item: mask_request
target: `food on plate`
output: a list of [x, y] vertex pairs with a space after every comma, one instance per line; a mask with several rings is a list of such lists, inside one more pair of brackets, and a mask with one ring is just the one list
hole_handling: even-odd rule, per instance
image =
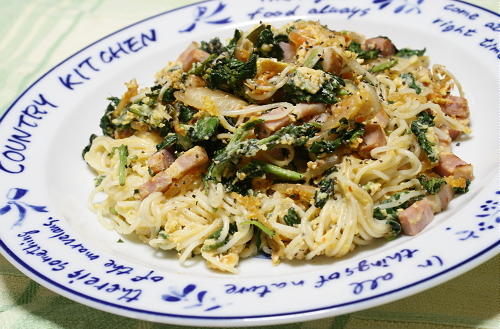
[[262, 24], [245, 31], [236, 30], [227, 44], [218, 38], [191, 44], [177, 58], [159, 71], [152, 86], [141, 88], [135, 80], [126, 83], [126, 92], [120, 97], [112, 97], [99, 124], [104, 136], [91, 136], [90, 144], [84, 149], [84, 159], [96, 173], [96, 186], [90, 197], [90, 204], [103, 225], [122, 234], [134, 234], [154, 248], [177, 251], [181, 262], [200, 253], [210, 268], [235, 273], [240, 259], [262, 252], [270, 256], [274, 264], [281, 260], [308, 259], [321, 255], [340, 257], [377, 238], [394, 238], [402, 232], [411, 236], [419, 233], [431, 222], [435, 214], [444, 210], [455, 195], [466, 192], [473, 177], [472, 165], [452, 153], [452, 140], [470, 132], [468, 103], [456, 78], [441, 65], [431, 66], [424, 50], [399, 48], [387, 37], [366, 38], [355, 32], [331, 30], [317, 22], [299, 20], [280, 27]]

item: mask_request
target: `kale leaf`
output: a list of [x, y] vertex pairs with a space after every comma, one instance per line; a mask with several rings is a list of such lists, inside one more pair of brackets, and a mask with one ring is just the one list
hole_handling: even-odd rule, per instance
[[367, 60], [374, 59], [378, 57], [380, 52], [378, 49], [364, 50], [361, 47], [360, 43], [353, 41], [352, 41], [348, 47], [347, 50], [351, 51], [356, 53], [358, 58], [364, 59]]
[[441, 188], [446, 182], [443, 178], [430, 177], [425, 175], [420, 175], [417, 177], [420, 183], [424, 188], [427, 192], [429, 194], [435, 194], [439, 192]]
[[82, 158], [84, 158], [85, 154], [90, 150], [93, 140], [98, 136], [95, 134], [91, 134], [89, 138], [89, 142], [87, 146], [85, 146], [82, 152]]
[[425, 54], [426, 50], [425, 48], [421, 50], [414, 50], [407, 48], [402, 48], [394, 55], [398, 57], [408, 58], [415, 55], [418, 56], [422, 56]]
[[420, 94], [422, 90], [420, 86], [418, 85], [417, 84], [415, 78], [413, 74], [408, 72], [409, 73], [404, 73], [400, 75], [400, 76], [405, 84], [410, 88], [414, 89], [416, 93], [416, 94]]
[[202, 76], [205, 80], [210, 88], [214, 89], [215, 88], [228, 92], [237, 93], [242, 88], [244, 80], [255, 77], [256, 71], [257, 56], [252, 55], [246, 63], [232, 57], [224, 57], [216, 60], [214, 64], [210, 68], [206, 70]]
[[267, 25], [262, 28], [259, 27], [260, 32], [257, 37], [254, 43], [255, 53], [262, 57], [271, 57], [280, 60], [283, 58], [283, 51], [279, 45], [279, 42], [287, 42], [289, 38], [285, 35], [274, 35], [271, 29], [271, 25]]
[[289, 208], [286, 215], [283, 218], [284, 222], [289, 226], [293, 226], [301, 223], [301, 220], [298, 214], [295, 210], [294, 208]]
[[338, 102], [338, 97], [341, 93], [341, 87], [346, 85], [343, 79], [335, 75], [324, 72], [328, 77], [319, 90], [313, 94], [295, 85], [292, 78], [280, 89], [283, 93], [283, 99], [294, 104], [303, 103], [315, 103], [334, 104]]
[[434, 116], [426, 112], [422, 112], [417, 115], [417, 119], [411, 123], [411, 129], [412, 133], [416, 136], [418, 142], [421, 147], [427, 155], [431, 163], [435, 163], [439, 160], [438, 156], [438, 152], [437, 145], [433, 143], [428, 140], [427, 135], [428, 128], [434, 126]]
[[320, 208], [321, 208], [325, 205], [327, 201], [334, 192], [334, 180], [332, 179], [327, 178], [320, 181], [318, 185], [318, 188], [315, 193], [314, 198], [314, 203], [315, 207]]
[[205, 41], [201, 41], [200, 49], [210, 54], [215, 54], [219, 55], [220, 54], [224, 51], [224, 47], [219, 38], [217, 37], [214, 38], [207, 42]]
[[340, 125], [336, 128], [331, 129], [329, 132], [330, 135], [336, 135], [335, 139], [331, 140], [321, 140], [313, 142], [309, 149], [310, 152], [317, 155], [324, 153], [332, 153], [342, 145], [348, 145], [352, 143], [364, 135], [364, 124], [348, 120], [345, 118], [340, 119]]

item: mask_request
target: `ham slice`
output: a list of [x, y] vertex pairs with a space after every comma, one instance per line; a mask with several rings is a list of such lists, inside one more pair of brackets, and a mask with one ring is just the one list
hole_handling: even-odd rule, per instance
[[[265, 121], [259, 125], [259, 134], [262, 138], [268, 136], [274, 132], [291, 123], [291, 120], [288, 114], [285, 114], [286, 109], [282, 107], [279, 107], [272, 110], [267, 113], [261, 115], [259, 118]], [[284, 114], [282, 117], [279, 117], [280, 112]]]
[[381, 109], [375, 114], [371, 121], [373, 123], [375, 123], [379, 125], [384, 129], [386, 128], [389, 122], [389, 117], [383, 109]]
[[153, 154], [148, 160], [148, 166], [153, 173], [156, 174], [159, 172], [163, 171], [169, 167], [175, 160], [174, 156], [168, 151], [164, 149]]
[[334, 50], [330, 48], [326, 48], [324, 51], [322, 58], [323, 58], [322, 67], [324, 71], [338, 75], [341, 73], [343, 66], [343, 61], [341, 56], [337, 54]]
[[363, 136], [363, 141], [360, 145], [359, 150], [359, 154], [365, 158], [370, 158], [370, 153], [373, 149], [381, 146], [385, 146], [387, 143], [385, 134], [382, 128], [379, 124], [366, 124], [365, 127], [365, 132]]
[[279, 42], [279, 45], [280, 47], [283, 51], [283, 61], [286, 62], [294, 62], [295, 60], [296, 51], [295, 47], [291, 44], [286, 42]]
[[432, 220], [434, 216], [432, 204], [428, 199], [425, 198], [421, 200], [414, 203], [409, 207], [399, 213], [399, 219], [403, 232], [408, 235], [415, 235], [422, 231]]
[[453, 191], [452, 187], [448, 184], [444, 184], [441, 188], [437, 194], [427, 196], [426, 198], [431, 204], [434, 213], [436, 213], [440, 212], [444, 210], [448, 207], [449, 202], [452, 200], [453, 196]]
[[373, 38], [365, 40], [363, 47], [365, 50], [370, 50], [375, 49], [379, 50], [381, 55], [384, 57], [393, 56], [396, 52], [396, 48], [389, 38], [381, 37], [375, 37], [377, 38]]
[[322, 113], [326, 111], [328, 109], [327, 108], [326, 104], [310, 104], [300, 103], [295, 106], [292, 112], [296, 117], [297, 119], [301, 119], [314, 116]]
[[182, 154], [167, 168], [153, 177], [139, 188], [139, 196], [143, 199], [154, 192], [163, 192], [176, 180], [188, 173], [192, 173], [194, 171], [203, 167], [209, 160], [208, 156], [203, 148], [199, 146], [195, 146]]
[[435, 169], [438, 174], [444, 177], [448, 176], [461, 177], [467, 179], [473, 179], [473, 172], [472, 165], [467, 163], [452, 153], [441, 153], [439, 156], [439, 162]]
[[448, 96], [443, 104], [440, 104], [442, 111], [446, 114], [453, 117], [461, 119], [465, 119], [469, 117], [469, 109], [467, 99], [462, 97], [452, 96]]
[[186, 72], [189, 71], [194, 63], [201, 62], [208, 58], [210, 54], [198, 48], [198, 44], [194, 42], [192, 42], [186, 49], [178, 58], [177, 61], [181, 62], [183, 66], [183, 70]]

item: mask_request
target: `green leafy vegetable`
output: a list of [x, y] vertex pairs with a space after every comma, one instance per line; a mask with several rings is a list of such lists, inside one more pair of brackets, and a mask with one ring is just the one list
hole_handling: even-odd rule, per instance
[[426, 50], [425, 48], [421, 50], [414, 50], [407, 48], [402, 48], [397, 52], [395, 56], [400, 57], [407, 58], [415, 55], [418, 56], [422, 56], [425, 54]]
[[216, 88], [228, 92], [237, 93], [242, 88], [244, 80], [255, 77], [256, 71], [257, 56], [252, 55], [246, 63], [232, 57], [224, 57], [217, 60], [214, 65], [205, 71], [202, 77], [204, 78], [210, 88]]
[[309, 149], [310, 152], [316, 154], [316, 155], [324, 153], [332, 153], [342, 145], [348, 145], [356, 141], [356, 140], [364, 135], [364, 124], [348, 120], [346, 118], [342, 118], [338, 127], [333, 129], [329, 131], [329, 134], [336, 137], [332, 140], [321, 140], [313, 142]]
[[[395, 207], [382, 209], [377, 206], [375, 206], [373, 213], [373, 217], [379, 220], [385, 220], [391, 227], [391, 231], [387, 234], [386, 239], [392, 239], [396, 237], [400, 234], [401, 230], [401, 226], [399, 222], [399, 210], [408, 208], [410, 206], [415, 202], [422, 199], [424, 197], [421, 195], [409, 199], [406, 201]], [[404, 195], [410, 192], [404, 191], [395, 194], [390, 198], [382, 202], [381, 204], [385, 204], [399, 200]]]
[[315, 193], [314, 198], [314, 203], [315, 207], [319, 208], [323, 207], [334, 192], [334, 180], [332, 179], [327, 178], [322, 180], [318, 183], [318, 188]]
[[356, 53], [358, 58], [364, 59], [367, 60], [374, 59], [378, 57], [380, 52], [378, 49], [364, 50], [362, 49], [360, 44], [354, 41], [352, 41], [347, 49], [348, 50]]
[[216, 37], [207, 42], [205, 41], [201, 41], [200, 49], [210, 54], [215, 54], [219, 55], [220, 54], [224, 51], [224, 47], [221, 42], [219, 38]]
[[333, 104], [338, 102], [337, 96], [341, 95], [341, 87], [345, 85], [344, 79], [326, 72], [322, 72], [327, 76], [326, 80], [318, 91], [313, 94], [305, 90], [294, 84], [294, 79], [290, 79], [281, 89], [283, 92], [283, 99], [294, 104], [303, 103], [316, 103]]
[[[229, 228], [228, 233], [225, 239], [225, 240], [220, 241], [215, 243], [214, 244], [203, 247], [203, 250], [207, 251], [214, 250], [222, 246], [228, 242], [229, 241], [229, 237], [238, 231], [236, 222], [232, 222], [229, 224]], [[215, 240], [219, 238], [222, 231], [222, 227], [217, 230], [207, 237], [207, 239], [213, 239]]]
[[372, 73], [376, 73], [384, 71], [395, 66], [398, 62], [396, 59], [392, 59], [390, 60], [374, 66], [370, 69], [371, 74]]
[[253, 225], [259, 229], [264, 233], [270, 237], [274, 237], [275, 233], [275, 232], [264, 225], [260, 222], [255, 220], [250, 220], [240, 223], [243, 225], [249, 224], [247, 225]]
[[82, 152], [82, 158], [84, 158], [85, 154], [90, 150], [93, 140], [98, 136], [95, 134], [91, 134], [89, 138], [89, 142], [88, 145], [85, 146]]
[[220, 181], [224, 170], [231, 164], [236, 165], [242, 157], [253, 157], [261, 150], [269, 150], [280, 144], [285, 144], [295, 146], [303, 146], [309, 138], [313, 136], [319, 129], [317, 124], [308, 123], [298, 126], [291, 125], [280, 129], [272, 135], [263, 139], [251, 139], [243, 140], [249, 130], [257, 124], [262, 122], [262, 120], [254, 120], [245, 124], [236, 131], [233, 137], [226, 147], [217, 152], [205, 178], [207, 180]]
[[118, 172], [119, 178], [119, 182], [120, 186], [121, 186], [125, 185], [126, 175], [126, 170], [128, 154], [128, 149], [127, 145], [122, 145], [118, 147], [119, 157], [119, 174]]
[[400, 75], [403, 80], [403, 82], [411, 88], [414, 89], [417, 94], [420, 94], [422, 90], [420, 86], [418, 85], [417, 84], [414, 75], [411, 73], [404, 73]]
[[94, 179], [95, 185], [95, 187], [98, 187], [102, 182], [106, 176], [104, 175], [100, 175], [98, 176]]
[[[260, 32], [258, 32], [258, 36], [254, 42], [255, 52], [257, 54], [261, 57], [271, 57], [280, 60], [283, 58], [283, 51], [279, 45], [279, 42], [284, 42], [288, 41], [288, 37], [285, 35], [277, 35], [275, 36], [271, 29], [271, 25], [267, 25], [262, 28], [255, 29]], [[253, 35], [249, 35], [249, 39], [251, 39]]]
[[181, 123], [186, 123], [190, 121], [193, 117], [196, 112], [197, 114], [197, 110], [194, 108], [193, 107], [182, 104], [179, 104], [178, 107], [178, 118]]
[[208, 117], [204, 117], [197, 121], [190, 135], [194, 142], [198, 141], [207, 140], [215, 133], [219, 124], [219, 118], [210, 116]]
[[289, 226], [293, 226], [297, 224], [300, 224], [301, 220], [298, 214], [295, 210], [294, 208], [289, 208], [287, 213], [283, 218], [284, 222]]
[[174, 93], [179, 90], [172, 87], [170, 87], [165, 90], [162, 96], [162, 103], [164, 104], [169, 103], [175, 101]]
[[428, 128], [434, 126], [434, 116], [426, 112], [422, 112], [417, 115], [417, 119], [411, 123], [411, 131], [416, 137], [419, 144], [426, 154], [428, 158], [432, 163], [436, 163], [439, 159], [438, 153], [438, 149], [436, 143], [430, 142], [427, 136]]
[[439, 192], [441, 188], [446, 182], [443, 178], [430, 177], [425, 175], [420, 175], [417, 177], [420, 183], [424, 188], [427, 192], [429, 194], [435, 194]]
[[114, 132], [118, 127], [118, 126], [112, 123], [112, 116], [111, 116], [116, 107], [120, 101], [120, 99], [116, 97], [111, 97], [107, 99], [110, 101], [105, 111], [105, 114], [101, 117], [100, 124], [100, 128], [101, 128], [104, 135], [112, 137], [114, 136]]

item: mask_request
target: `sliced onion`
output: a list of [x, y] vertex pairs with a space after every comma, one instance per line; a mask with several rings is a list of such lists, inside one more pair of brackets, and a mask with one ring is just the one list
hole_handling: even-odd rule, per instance
[[187, 105], [192, 106], [200, 110], [207, 112], [212, 115], [220, 115], [218, 114], [229, 115], [233, 111], [238, 110], [248, 105], [248, 103], [233, 95], [219, 90], [214, 90], [204, 87], [196, 87], [192, 88], [188, 88], [183, 92], [178, 91], [174, 93], [175, 98]]
[[289, 109], [293, 108], [293, 105], [291, 103], [283, 102], [278, 102], [280, 103], [276, 103], [261, 105], [255, 105], [246, 107], [238, 110], [226, 111], [222, 111], [221, 114], [228, 116], [236, 116], [245, 115], [247, 116], [251, 114], [254, 114], [263, 112], [273, 108], [282, 107]]

